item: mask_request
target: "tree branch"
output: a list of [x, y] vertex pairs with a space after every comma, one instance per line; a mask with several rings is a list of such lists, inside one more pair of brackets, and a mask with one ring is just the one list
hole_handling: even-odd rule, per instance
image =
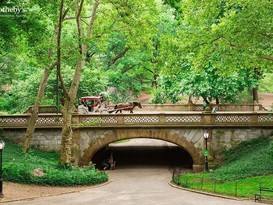
[[123, 57], [130, 48], [128, 47], [124, 47], [126, 48], [113, 58], [111, 60], [111, 65], [113, 65], [119, 58]]
[[95, 0], [95, 2], [93, 6], [92, 16], [91, 16], [88, 29], [87, 32], [87, 39], [89, 39], [92, 33], [93, 28], [96, 17], [97, 11], [97, 9], [100, 3], [99, 0]]
[[273, 56], [263, 55], [261, 55], [261, 58], [271, 61], [273, 61]]
[[81, 55], [83, 53], [84, 47], [83, 49], [83, 44], [81, 43], [83, 36], [83, 31], [82, 26], [81, 19], [80, 15], [82, 10], [84, 0], [81, 0], [80, 5], [80, 7], [78, 1], [79, 0], [75, 0], [76, 17], [76, 19], [77, 25], [79, 46], [80, 51], [79, 51]]
[[68, 9], [64, 10], [64, 0], [61, 0], [60, 10], [59, 19], [58, 27], [57, 44], [57, 62], [58, 62], [56, 67], [57, 69], [57, 76], [58, 76], [61, 83], [61, 85], [63, 92], [66, 98], [67, 96], [68, 98], [68, 94], [67, 89], [64, 82], [61, 72], [61, 42], [62, 26], [64, 18], [68, 11]]
[[122, 71], [123, 74], [127, 72], [135, 67], [136, 66], [132, 65], [127, 67]]

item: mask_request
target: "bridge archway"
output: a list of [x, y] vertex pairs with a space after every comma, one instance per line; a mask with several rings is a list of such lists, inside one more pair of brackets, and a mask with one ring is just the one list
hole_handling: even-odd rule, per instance
[[144, 168], [147, 167], [166, 167], [170, 169], [176, 170], [187, 169], [187, 170], [192, 169], [193, 163], [192, 157], [189, 154], [189, 153], [182, 148], [172, 143], [162, 140], [147, 138], [136, 138], [132, 139], [128, 139], [112, 143], [101, 149], [94, 154], [92, 158], [92, 162], [97, 168], [102, 169], [104, 165], [102, 162], [109, 157], [112, 153], [116, 162], [117, 169], [140, 167]]
[[[160, 129], [116, 129], [111, 131], [95, 130], [83, 130], [81, 134], [80, 140], [81, 150], [81, 160], [80, 158], [81, 165], [88, 165], [92, 159], [95, 153], [110, 144], [118, 140], [126, 139], [143, 138], [156, 139], [161, 140], [175, 144], [186, 151], [191, 157], [193, 162], [193, 171], [203, 171], [204, 157], [202, 156], [203, 144], [203, 130], [197, 130], [193, 133], [191, 133], [187, 130]], [[189, 137], [192, 135], [194, 137]]]

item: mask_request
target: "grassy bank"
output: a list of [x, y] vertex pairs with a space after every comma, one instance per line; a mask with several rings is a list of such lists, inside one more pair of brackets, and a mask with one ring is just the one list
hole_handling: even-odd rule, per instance
[[254, 193], [258, 193], [258, 189], [260, 184], [267, 187], [273, 187], [273, 141], [267, 138], [261, 137], [253, 140], [242, 142], [241, 144], [234, 148], [224, 152], [224, 166], [218, 169], [212, 170], [208, 173], [191, 174], [189, 173], [174, 178], [174, 182], [184, 187], [212, 192], [219, 194], [242, 197], [253, 198]]
[[[3, 152], [3, 177], [4, 181], [8, 181], [20, 183], [41, 185], [62, 186], [90, 185], [104, 182], [108, 180], [107, 174], [101, 172], [90, 166], [81, 168], [73, 166], [68, 168], [65, 168], [59, 165], [59, 155], [54, 152], [46, 152], [39, 150], [32, 149], [27, 153], [25, 154], [21, 152], [21, 146], [16, 145], [5, 139], [5, 148]], [[33, 170], [39, 168], [40, 168], [44, 174], [43, 176], [33, 176]]]

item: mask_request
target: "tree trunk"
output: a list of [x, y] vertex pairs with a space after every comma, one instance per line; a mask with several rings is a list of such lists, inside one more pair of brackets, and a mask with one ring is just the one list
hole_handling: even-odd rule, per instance
[[72, 112], [71, 106], [73, 106], [73, 102], [72, 104], [70, 100], [67, 100], [65, 103], [64, 109], [62, 111], [63, 117], [62, 136], [61, 145], [61, 149], [60, 160], [62, 165], [69, 165], [71, 161], [71, 153], [72, 139], [73, 133], [71, 125], [72, 125]]
[[36, 122], [38, 118], [38, 112], [41, 100], [45, 89], [47, 84], [48, 78], [53, 68], [56, 66], [57, 62], [56, 62], [51, 65], [51, 66], [44, 69], [44, 71], [42, 79], [40, 83], [39, 89], [37, 95], [34, 106], [32, 108], [31, 115], [28, 123], [28, 127], [26, 133], [24, 137], [23, 147], [22, 148], [22, 152], [26, 153], [30, 147], [33, 135], [35, 130]]
[[[35, 130], [36, 122], [38, 118], [38, 112], [41, 100], [45, 90], [47, 84], [48, 78], [52, 70], [56, 65], [60, 65], [60, 43], [59, 45], [61, 34], [62, 26], [62, 22], [64, 18], [63, 14], [63, 10], [64, 0], [61, 0], [59, 15], [59, 19], [58, 26], [54, 28], [54, 33], [51, 40], [54, 43], [56, 36], [58, 40], [57, 50], [58, 54], [57, 58], [59, 58], [55, 62], [51, 64], [51, 66], [44, 69], [43, 77], [42, 78], [37, 95], [34, 106], [33, 106], [30, 119], [28, 123], [28, 127], [24, 139], [23, 147], [22, 148], [22, 152], [26, 153], [30, 147], [32, 138]], [[49, 57], [50, 61], [52, 59], [53, 51], [52, 47], [50, 47], [49, 50]]]
[[252, 89], [253, 98], [253, 102], [257, 102], [258, 103], [259, 102], [258, 93], [258, 88], [256, 87]]
[[72, 115], [75, 110], [75, 108], [73, 102], [76, 100], [77, 92], [80, 80], [81, 69], [83, 68], [84, 64], [84, 58], [80, 59], [79, 58], [74, 75], [73, 83], [72, 84], [69, 91], [68, 96], [65, 100], [64, 108], [63, 108], [62, 112], [63, 116], [62, 137], [61, 145], [60, 162], [62, 165], [69, 166], [71, 163], [71, 157], [72, 139], [73, 135], [72, 124]]
[[72, 136], [73, 138], [72, 121], [72, 115], [74, 111], [74, 107], [73, 102], [76, 100], [78, 88], [79, 86], [82, 68], [84, 67], [85, 62], [88, 48], [88, 44], [84, 41], [81, 40], [85, 39], [89, 39], [92, 33], [94, 22], [96, 18], [97, 8], [99, 4], [99, 0], [95, 0], [93, 7], [92, 14], [87, 31], [86, 37], [84, 36], [81, 18], [81, 13], [83, 6], [84, 0], [80, 1], [80, 3], [76, 0], [75, 0], [76, 22], [77, 23], [79, 48], [80, 57], [77, 61], [76, 68], [74, 73], [74, 77], [68, 93], [65, 89], [65, 98], [64, 107], [62, 111], [63, 115], [62, 139], [61, 144], [60, 163], [65, 166], [69, 166], [71, 164]]

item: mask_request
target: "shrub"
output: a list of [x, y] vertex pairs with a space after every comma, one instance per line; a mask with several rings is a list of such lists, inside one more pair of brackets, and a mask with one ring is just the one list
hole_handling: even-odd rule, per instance
[[[89, 166], [85, 167], [81, 167], [73, 166], [65, 168], [59, 165], [58, 158], [59, 160], [59, 155], [54, 152], [46, 152], [39, 150], [32, 149], [27, 153], [25, 154], [21, 152], [21, 146], [16, 145], [5, 139], [6, 144], [5, 149], [3, 153], [3, 176], [4, 180], [9, 181], [20, 183], [29, 184], [60, 186], [90, 185], [106, 182], [108, 178], [107, 174], [98, 170], [93, 167]], [[32, 176], [33, 170], [38, 168], [42, 169], [44, 173], [44, 176]]]

